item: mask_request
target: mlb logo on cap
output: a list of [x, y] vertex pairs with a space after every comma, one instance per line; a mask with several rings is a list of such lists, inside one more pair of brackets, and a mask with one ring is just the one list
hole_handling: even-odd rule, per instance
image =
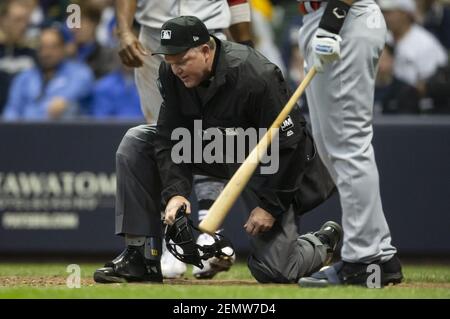
[[152, 55], [159, 54], [178, 54], [191, 48], [199, 46], [206, 43], [210, 40], [210, 35], [206, 27], [202, 21], [193, 16], [182, 16], [169, 20], [163, 24], [161, 31], [160, 45], [156, 50], [152, 52]]
[[171, 34], [172, 34], [171, 30], [162, 30], [161, 33], [161, 39], [168, 40], [172, 39], [171, 38]]

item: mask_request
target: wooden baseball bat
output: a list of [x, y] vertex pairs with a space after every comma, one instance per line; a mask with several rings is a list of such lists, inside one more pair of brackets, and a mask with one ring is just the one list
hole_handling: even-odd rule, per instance
[[278, 132], [283, 122], [288, 116], [308, 85], [316, 74], [316, 70], [314, 66], [307, 74], [305, 78], [294, 93], [277, 117], [269, 129], [232, 177], [211, 207], [207, 215], [199, 225], [199, 229], [203, 232], [213, 234], [217, 231], [222, 224], [229, 211], [241, 193], [253, 174], [270, 144], [275, 136], [274, 132]]

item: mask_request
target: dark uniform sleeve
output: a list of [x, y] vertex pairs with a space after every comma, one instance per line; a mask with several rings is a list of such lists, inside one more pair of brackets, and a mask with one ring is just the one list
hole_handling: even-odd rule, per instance
[[155, 142], [155, 151], [162, 184], [162, 196], [163, 204], [167, 205], [168, 200], [174, 196], [179, 195], [187, 198], [190, 196], [192, 188], [192, 172], [189, 164], [185, 163], [175, 164], [172, 159], [171, 153], [174, 143], [171, 139], [172, 132], [175, 128], [186, 127], [182, 117], [178, 106], [173, 98], [175, 87], [167, 73], [169, 72], [167, 67], [164, 62], [160, 65], [158, 84], [163, 99], [157, 123], [157, 130]]
[[[296, 106], [279, 130], [279, 152], [276, 154], [269, 154], [272, 158], [278, 155], [279, 163], [279, 167], [274, 174], [261, 174], [260, 167], [253, 178], [255, 182], [254, 185], [258, 185], [255, 193], [258, 195], [260, 201], [258, 205], [276, 217], [288, 210], [293, 201], [294, 196], [297, 188], [296, 183], [306, 164], [306, 157], [305, 150], [302, 146], [306, 136], [304, 130], [306, 123], [297, 106]], [[257, 94], [253, 99], [254, 102], [248, 110], [248, 116], [256, 127], [265, 128], [269, 128], [290, 98], [290, 93], [280, 70], [275, 65], [270, 65], [270, 67], [265, 73], [263, 77], [264, 83], [262, 90], [257, 90]]]

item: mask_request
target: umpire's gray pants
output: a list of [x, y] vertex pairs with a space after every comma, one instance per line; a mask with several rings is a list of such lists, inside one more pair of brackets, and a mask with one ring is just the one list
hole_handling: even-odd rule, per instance
[[[155, 132], [154, 126], [142, 125], [131, 129], [127, 132], [120, 144], [116, 156], [117, 191], [116, 198], [116, 235], [153, 236], [157, 237], [162, 236], [161, 217], [161, 185], [153, 143]], [[251, 254], [248, 260], [248, 267], [255, 278], [260, 282], [295, 283], [301, 277], [306, 276], [321, 268], [326, 258], [326, 247], [312, 234], [303, 235], [299, 237], [294, 217], [294, 213], [292, 208], [278, 219], [271, 230], [263, 234], [250, 237]], [[193, 169], [195, 173], [219, 177], [224, 177], [219, 174], [215, 174], [209, 165], [196, 165]], [[257, 207], [253, 199], [255, 195], [249, 192], [243, 197], [249, 207]]]
[[[342, 219], [344, 237], [341, 255], [344, 260], [350, 262], [371, 262], [375, 260], [387, 261], [397, 251], [391, 244], [390, 232], [383, 212], [380, 195], [378, 171], [371, 142], [373, 133], [372, 127], [374, 84], [379, 57], [384, 46], [386, 33], [386, 25], [380, 10], [373, 0], [360, 0], [353, 4], [341, 31], [341, 60], [325, 66], [324, 72], [316, 75], [307, 89], [306, 93], [309, 107], [313, 134], [320, 156], [334, 180], [339, 192], [343, 214]], [[324, 10], [323, 6], [317, 11], [304, 16], [304, 25], [299, 32], [300, 48], [305, 58], [307, 72], [314, 63], [311, 42]]]

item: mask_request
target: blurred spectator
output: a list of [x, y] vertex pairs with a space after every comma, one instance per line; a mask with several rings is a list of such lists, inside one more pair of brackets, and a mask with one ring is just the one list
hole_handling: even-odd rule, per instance
[[42, 12], [44, 18], [44, 22], [50, 23], [53, 22], [64, 22], [66, 15], [66, 10], [69, 5], [76, 1], [70, 0], [39, 0], [39, 7]]
[[[303, 80], [305, 76], [304, 67], [304, 58], [298, 45], [299, 37], [299, 31], [303, 23], [303, 16], [296, 14], [289, 19], [284, 29], [284, 34], [282, 44], [282, 54], [283, 60], [287, 68], [287, 79], [292, 92], [294, 92]], [[306, 96], [304, 93], [297, 103], [300, 105], [301, 112], [305, 113], [309, 112]]]
[[450, 67], [448, 64], [447, 66], [439, 68], [437, 72], [430, 79], [425, 82], [423, 89], [425, 93], [433, 100], [433, 107], [434, 105], [433, 113], [450, 113]]
[[27, 29], [26, 36], [28, 39], [32, 39], [34, 40], [38, 38], [42, 25], [44, 22], [45, 18], [44, 13], [40, 5], [38, 0], [26, 0], [26, 1], [29, 6], [31, 14]]
[[393, 72], [394, 64], [394, 51], [392, 46], [388, 45], [387, 44], [380, 57], [376, 83], [374, 112], [378, 113], [382, 111], [384, 113], [415, 113], [419, 112], [419, 95], [416, 88], [395, 77]]
[[97, 118], [109, 118], [113, 117], [120, 118], [131, 118], [145, 120], [140, 105], [140, 101], [137, 89], [134, 80], [134, 74], [132, 69], [124, 66], [119, 69], [111, 73], [97, 82], [94, 89], [92, 109], [93, 116]]
[[48, 28], [43, 30], [39, 38], [38, 61], [38, 66], [19, 74], [14, 80], [10, 92], [8, 102], [5, 108], [4, 117], [7, 120], [16, 120], [20, 119], [35, 120], [68, 118], [78, 113], [81, 102], [89, 96], [94, 80], [92, 73], [86, 65], [66, 60], [65, 53], [65, 45], [63, 36], [60, 30], [56, 28]]
[[429, 32], [415, 22], [414, 19], [416, 9], [414, 0], [379, 0], [379, 4], [385, 17], [388, 28], [392, 33], [394, 45], [394, 57], [393, 72], [394, 78], [415, 88], [417, 93], [420, 98], [418, 111], [423, 112], [431, 111], [433, 108], [432, 100], [427, 97], [426, 86], [426, 82], [434, 76], [440, 68], [447, 65], [448, 56], [446, 51], [436, 38]]
[[116, 23], [114, 4], [114, 0], [89, 0], [90, 6], [95, 8], [101, 12], [101, 19], [96, 31], [96, 37], [99, 44], [106, 47], [114, 47], [118, 46], [118, 42], [114, 34]]
[[75, 54], [78, 59], [88, 64], [93, 71], [95, 76], [97, 79], [116, 69], [120, 65], [118, 58], [117, 52], [115, 49], [104, 47], [97, 42], [96, 35], [96, 31], [101, 19], [101, 12], [98, 8], [86, 5], [82, 7], [81, 24], [81, 28], [77, 28], [73, 29], [74, 37], [76, 48], [76, 52]]
[[299, 31], [303, 24], [303, 20], [301, 15], [297, 15], [292, 17], [286, 27], [284, 34], [282, 45], [282, 54], [283, 60], [287, 68], [288, 72], [287, 77], [290, 86], [292, 90], [295, 90], [302, 81], [305, 75], [304, 72], [304, 59], [301, 53], [298, 45]]
[[14, 76], [24, 70], [32, 68], [34, 64], [35, 51], [26, 40], [25, 35], [31, 13], [31, 8], [28, 1], [15, 0], [5, 4], [0, 9], [0, 114], [6, 102], [10, 86]]
[[249, 0], [252, 10], [252, 25], [255, 41], [255, 48], [259, 51], [273, 63], [278, 66], [284, 75], [286, 75], [286, 68], [284, 64], [279, 50], [275, 43], [274, 37], [275, 38], [271, 23], [273, 16], [273, 6], [270, 0]]
[[447, 50], [450, 50], [450, 2], [444, 3], [444, 1], [434, 0], [418, 0], [418, 18], [420, 23], [437, 38], [445, 46]]

